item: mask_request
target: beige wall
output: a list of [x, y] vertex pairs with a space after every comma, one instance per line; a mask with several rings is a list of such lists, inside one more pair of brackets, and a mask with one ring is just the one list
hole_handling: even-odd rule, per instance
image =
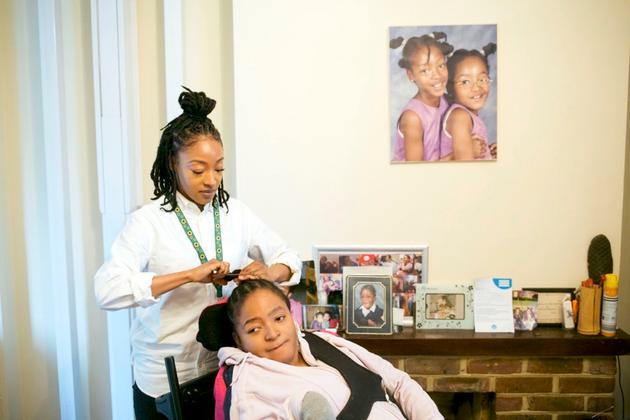
[[[379, 1], [313, 2], [240, 0], [234, 3], [235, 102], [237, 194], [308, 259], [312, 244], [429, 244], [429, 281], [439, 283], [467, 283], [478, 277], [497, 275], [513, 277], [516, 286], [576, 286], [586, 275], [586, 251], [592, 236], [604, 232], [612, 243], [616, 272], [619, 267], [625, 140], [630, 4], [626, 1], [479, 1], [472, 8], [469, 1], [435, 2], [400, 0], [384, 4]], [[388, 123], [388, 26], [496, 23], [498, 27], [499, 106], [498, 110], [499, 162], [493, 163], [390, 165]]]
[[153, 186], [149, 176], [159, 142], [160, 128], [165, 125], [166, 113], [165, 103], [164, 68], [163, 33], [161, 1], [137, 1], [138, 59], [139, 85], [140, 98], [139, 102], [140, 112], [140, 122], [142, 157], [141, 167], [143, 194], [147, 202], [152, 195]]
[[235, 191], [236, 163], [234, 148], [234, 115], [232, 33], [232, 0], [198, 0], [183, 2], [183, 19], [184, 75], [185, 85], [195, 90], [203, 90], [211, 97], [217, 101], [217, 106], [210, 116], [223, 138], [226, 160], [226, 170], [224, 178], [225, 185], [228, 191]]
[[[227, 162], [225, 176], [225, 184], [229, 191], [235, 191], [236, 169], [234, 147], [234, 122], [232, 36], [232, 0], [213, 0], [209, 1], [190, 1], [182, 2], [182, 31], [183, 85], [197, 91], [203, 91], [218, 102], [210, 117], [223, 136], [224, 145]], [[141, 127], [143, 192], [146, 202], [152, 197], [153, 185], [149, 176], [161, 133], [159, 129], [166, 124], [165, 91], [163, 10], [161, 1], [138, 1], [138, 51], [139, 55]]]

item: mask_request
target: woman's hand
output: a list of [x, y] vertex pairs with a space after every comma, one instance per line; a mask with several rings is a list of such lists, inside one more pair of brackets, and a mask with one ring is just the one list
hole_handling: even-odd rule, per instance
[[211, 260], [192, 269], [175, 273], [166, 274], [153, 277], [151, 285], [151, 292], [153, 297], [157, 298], [163, 294], [172, 290], [182, 285], [189, 283], [213, 283], [219, 285], [224, 285], [228, 283], [221, 277], [229, 272], [229, 263], [215, 260]]
[[275, 282], [288, 280], [291, 276], [291, 271], [288, 266], [278, 263], [268, 266], [259, 261], [254, 261], [242, 269], [236, 282], [255, 279], [263, 279]]
[[242, 269], [239, 275], [237, 280], [239, 281], [257, 279], [273, 280], [268, 266], [263, 263], [259, 261], [254, 261]]
[[190, 276], [191, 282], [206, 283], [212, 283], [220, 285], [224, 285], [228, 282], [221, 277], [229, 272], [230, 265], [226, 262], [215, 260], [213, 259], [191, 270], [190, 271]]

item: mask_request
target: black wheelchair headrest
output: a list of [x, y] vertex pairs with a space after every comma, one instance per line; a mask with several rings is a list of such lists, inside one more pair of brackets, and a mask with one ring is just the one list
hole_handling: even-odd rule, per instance
[[212, 351], [217, 351], [222, 347], [237, 347], [233, 337], [233, 328], [227, 312], [227, 303], [218, 303], [207, 307], [202, 312], [199, 319], [199, 329], [196, 340], [202, 344], [205, 349]]

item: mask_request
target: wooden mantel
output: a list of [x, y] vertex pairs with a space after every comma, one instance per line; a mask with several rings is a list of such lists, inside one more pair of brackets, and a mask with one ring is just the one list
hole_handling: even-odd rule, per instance
[[471, 330], [416, 330], [410, 327], [392, 335], [342, 335], [346, 338], [381, 356], [419, 356], [423, 355], [436, 356], [610, 356], [630, 354], [630, 335], [619, 329], [615, 337], [606, 337], [599, 335], [589, 336], [578, 334], [576, 330], [569, 330], [553, 327], [539, 327], [531, 331], [518, 331], [514, 333], [476, 333]]

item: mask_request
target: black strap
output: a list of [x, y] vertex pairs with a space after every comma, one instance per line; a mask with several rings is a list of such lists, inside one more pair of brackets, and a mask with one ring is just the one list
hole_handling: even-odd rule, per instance
[[358, 420], [367, 419], [371, 411], [373, 403], [379, 401], [387, 401], [382, 385], [382, 378], [377, 374], [358, 364], [353, 360], [329, 342], [314, 334], [308, 332], [304, 332], [304, 337], [308, 343], [313, 356], [339, 371], [343, 377], [350, 389], [350, 396], [345, 406], [337, 416], [337, 420]]

